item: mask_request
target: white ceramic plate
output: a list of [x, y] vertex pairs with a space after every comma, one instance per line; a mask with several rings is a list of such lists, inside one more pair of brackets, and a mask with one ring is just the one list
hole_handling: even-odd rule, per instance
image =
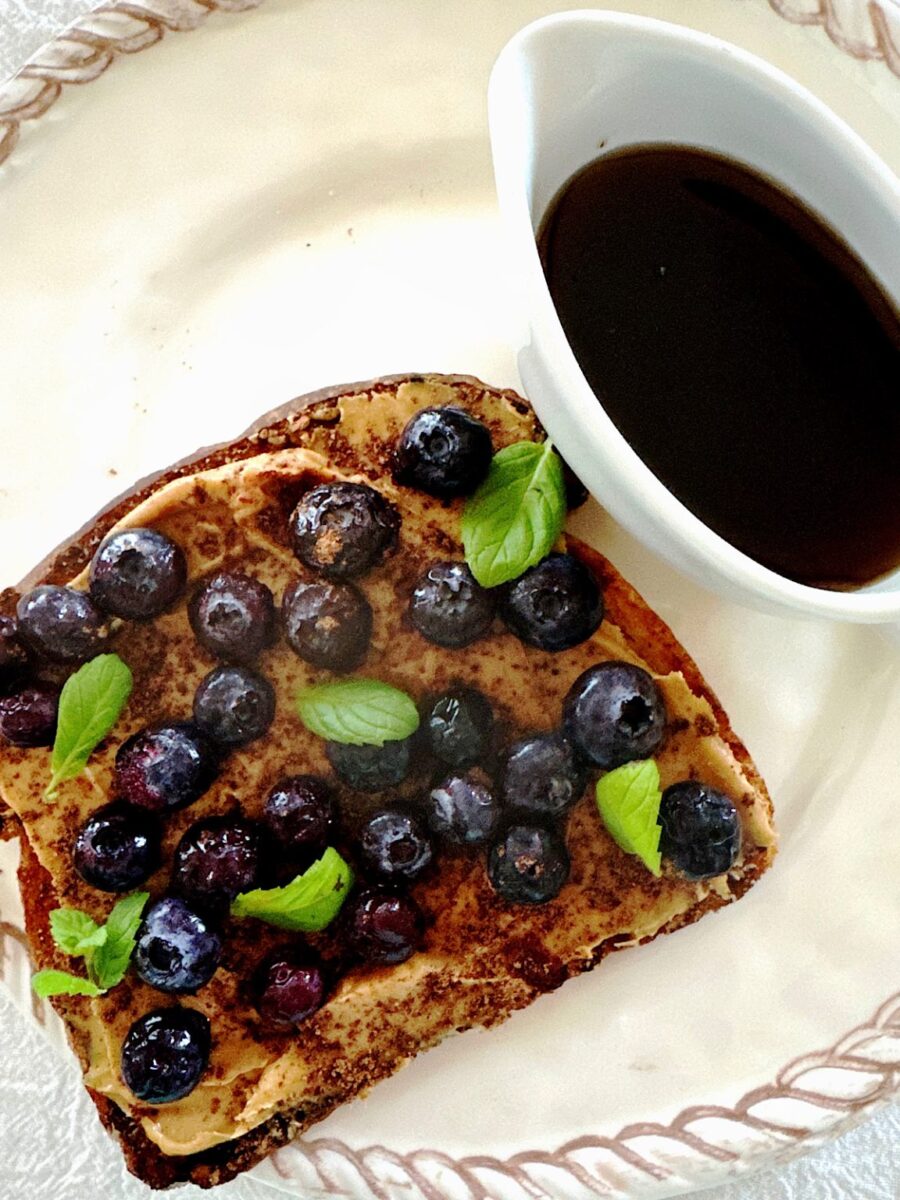
[[[256, 12], [210, 0], [149, 0], [137, 15], [108, 11], [46, 49], [22, 78], [0, 93], [0, 356], [2, 579], [11, 582], [127, 482], [205, 443], [230, 436], [271, 405], [316, 386], [409, 369], [476, 373], [497, 384], [517, 384], [510, 344], [518, 316], [498, 237], [485, 119], [485, 84], [496, 51], [520, 25], [559, 6], [536, 1], [272, 0]], [[693, 651], [769, 780], [784, 837], [776, 867], [739, 905], [659, 943], [614, 958], [491, 1033], [472, 1033], [445, 1043], [257, 1169], [256, 1176], [291, 1194], [464, 1200], [493, 1196], [665, 1196], [793, 1154], [866, 1114], [894, 1088], [900, 1063], [897, 783], [900, 770], [900, 662], [873, 631], [771, 618], [728, 605], [675, 576], [592, 509], [578, 515], [577, 528], [615, 560]], [[611, 7], [687, 22], [760, 53], [815, 91], [900, 170], [900, 32], [896, 0], [627, 0]], [[31, 1011], [8, 846], [0, 852], [0, 972], [22, 1006]], [[162, 30], [202, 30], [159, 40]], [[37, 1008], [56, 1041], [60, 1028]]]

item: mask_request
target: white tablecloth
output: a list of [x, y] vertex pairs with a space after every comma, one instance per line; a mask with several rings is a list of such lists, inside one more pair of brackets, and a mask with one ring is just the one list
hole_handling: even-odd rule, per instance
[[[152, 1194], [125, 1172], [119, 1153], [100, 1128], [74, 1062], [61, 1062], [36, 1029], [29, 1026], [0, 992], [0, 1200], [98, 1200], [135, 1200]], [[900, 1105], [895, 1104], [862, 1126], [791, 1165], [703, 1193], [710, 1200], [900, 1200]], [[0, 79], [7, 77], [62, 25], [90, 6], [92, 0], [0, 0]], [[223, 1187], [215, 1194], [223, 1200], [274, 1200], [275, 1192], [244, 1179]], [[178, 1192], [179, 1199], [209, 1195], [191, 1187]]]

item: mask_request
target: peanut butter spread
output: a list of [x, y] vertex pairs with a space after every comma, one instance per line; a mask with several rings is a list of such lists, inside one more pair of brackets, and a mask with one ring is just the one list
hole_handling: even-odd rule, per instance
[[[291, 937], [255, 921], [231, 922], [222, 963], [209, 985], [181, 1002], [208, 1014], [214, 1040], [208, 1072], [190, 1096], [156, 1108], [138, 1103], [119, 1076], [120, 1047], [131, 1022], [166, 999], [132, 975], [101, 999], [73, 998], [62, 1003], [86, 1071], [86, 1083], [129, 1112], [165, 1155], [186, 1155], [238, 1137], [280, 1111], [327, 1111], [334, 1095], [352, 1093], [352, 1076], [373, 1054], [397, 1063], [455, 1029], [490, 1022], [600, 958], [601, 948], [650, 938], [710, 895], [731, 900], [740, 880], [763, 870], [775, 849], [769, 804], [721, 735], [711, 703], [676, 673], [658, 676], [670, 716], [666, 740], [657, 757], [663, 786], [697, 777], [730, 795], [743, 822], [743, 854], [727, 877], [690, 883], [665, 867], [659, 879], [612, 843], [599, 818], [589, 789], [572, 812], [567, 833], [572, 875], [556, 900], [525, 912], [500, 902], [487, 881], [483, 856], [443, 855], [435, 876], [416, 885], [413, 893], [430, 920], [423, 950], [398, 967], [356, 968], [344, 976], [326, 1005], [290, 1036], [263, 1032], [246, 990], [253, 968], [266, 951]], [[491, 635], [460, 651], [425, 643], [405, 615], [412, 584], [427, 561], [463, 557], [459, 537], [460, 502], [443, 503], [392, 482], [389, 450], [412, 413], [422, 406], [458, 402], [451, 391], [428, 381], [346, 398], [297, 416], [301, 445], [282, 445], [274, 432], [266, 453], [173, 480], [134, 508], [120, 526], [152, 526], [176, 540], [186, 553], [192, 583], [216, 568], [237, 568], [259, 577], [280, 599], [289, 581], [306, 572], [288, 546], [287, 517], [302, 492], [320, 482], [342, 477], [368, 481], [396, 504], [402, 516], [399, 550], [359, 582], [375, 612], [371, 650], [359, 673], [395, 684], [417, 699], [460, 681], [477, 686], [490, 698], [508, 738], [558, 725], [564, 693], [585, 668], [606, 658], [642, 662], [616, 618], [619, 604], [610, 586], [606, 618], [590, 641], [557, 655], [530, 648], [496, 622]], [[71, 841], [87, 815], [110, 799], [116, 749], [127, 736], [153, 721], [189, 718], [194, 690], [215, 662], [192, 637], [185, 601], [148, 624], [124, 623], [113, 646], [134, 671], [135, 688], [113, 736], [94, 753], [85, 774], [62, 785], [54, 803], [44, 799], [51, 752], [4, 747], [0, 755], [0, 790], [52, 881], [59, 904], [75, 906], [103, 921], [114, 898], [85, 885], [71, 866]], [[227, 756], [218, 780], [198, 802], [167, 819], [163, 867], [146, 885], [153, 896], [165, 891], [172, 851], [186, 828], [202, 817], [236, 809], [258, 817], [268, 790], [285, 774], [331, 773], [321, 742], [301, 725], [293, 703], [298, 690], [325, 675], [298, 658], [282, 640], [261, 657], [260, 668], [277, 690], [277, 717], [265, 738]], [[472, 409], [490, 427], [495, 450], [537, 433], [531, 411], [504, 396], [486, 392]], [[349, 827], [385, 800], [342, 790]], [[426, 782], [414, 775], [396, 791], [413, 798]]]

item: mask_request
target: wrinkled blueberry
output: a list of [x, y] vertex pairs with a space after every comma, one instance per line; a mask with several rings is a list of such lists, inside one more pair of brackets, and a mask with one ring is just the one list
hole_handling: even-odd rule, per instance
[[570, 742], [556, 732], [527, 737], [514, 743], [507, 752], [502, 771], [501, 794], [504, 806], [538, 817], [559, 818], [581, 797], [587, 782], [587, 771]]
[[215, 742], [225, 747], [237, 747], [245, 745], [263, 736], [271, 724], [275, 714], [275, 694], [271, 684], [263, 676], [247, 667], [235, 666], [217, 667], [202, 680], [195, 695], [193, 709], [194, 719], [200, 730]]
[[300, 775], [281, 779], [270, 791], [265, 802], [262, 819], [280, 849], [288, 855], [317, 855], [325, 850], [337, 825], [338, 809], [330, 787], [325, 780], [313, 775]]
[[104, 612], [127, 619], [147, 619], [159, 615], [181, 595], [187, 580], [187, 565], [183, 552], [170, 538], [152, 529], [139, 528], [115, 531], [103, 541], [96, 552], [90, 566], [89, 583], [91, 598]]
[[326, 997], [326, 982], [323, 966], [310, 950], [287, 946], [274, 951], [265, 959], [256, 972], [255, 981], [256, 1006], [264, 1024], [275, 1031], [290, 1031], [322, 1007]]
[[462, 562], [438, 562], [428, 567], [416, 584], [411, 597], [409, 611], [413, 625], [429, 641], [445, 648], [461, 648], [486, 635], [490, 629], [495, 609], [495, 598], [493, 593], [478, 584], [467, 565]]
[[73, 851], [74, 866], [79, 875], [90, 885], [107, 892], [126, 892], [144, 882], [161, 864], [161, 830], [155, 817], [144, 810], [129, 805], [115, 803], [97, 810], [85, 822], [76, 838]]
[[501, 616], [510, 629], [526, 644], [547, 651], [561, 651], [581, 643], [593, 634], [600, 625], [604, 612], [602, 596], [593, 575], [582, 562], [570, 554], [552, 553], [509, 585], [501, 605]]
[[206, 1016], [195, 1010], [182, 1007], [168, 1007], [151, 1011], [132, 1024], [122, 1046], [121, 1069], [124, 1082], [138, 1099], [154, 1105], [176, 1101], [187, 1095], [194, 1089], [207, 1068], [210, 1050], [210, 1026]]
[[7, 691], [21, 682], [28, 667], [28, 656], [27, 651], [18, 634], [17, 622], [12, 617], [0, 615], [0, 691]]
[[305, 661], [322, 668], [334, 671], [348, 671], [361, 664], [368, 650], [372, 629], [373, 614], [366, 597], [353, 584], [298, 579], [286, 589], [282, 607], [282, 618], [287, 639], [293, 650]]
[[249, 820], [228, 816], [206, 818], [192, 825], [182, 836], [174, 855], [171, 885], [173, 891], [182, 897], [193, 907], [206, 914], [220, 914], [226, 910], [236, 895], [254, 888], [258, 883], [262, 862], [262, 837], [259, 827]]
[[396, 546], [401, 518], [395, 506], [378, 492], [364, 484], [343, 482], [318, 485], [300, 500], [290, 517], [290, 531], [294, 553], [306, 565], [332, 579], [343, 580], [361, 575], [380, 563]]
[[403, 781], [409, 771], [411, 754], [410, 739], [387, 741], [381, 747], [366, 745], [360, 746], [326, 741], [325, 750], [330, 764], [341, 779], [355, 789], [367, 792], [373, 792], [396, 786]]
[[19, 599], [17, 613], [19, 634], [37, 653], [54, 662], [67, 663], [79, 663], [94, 657], [104, 649], [109, 634], [103, 615], [87, 593], [67, 587], [52, 585], [40, 585]]
[[117, 795], [132, 804], [158, 812], [171, 811], [182, 808], [196, 801], [210, 786], [218, 774], [218, 757], [212, 744], [193, 723], [183, 722], [142, 729], [123, 743], [116, 754], [114, 787]]
[[405, 426], [396, 448], [395, 477], [399, 483], [445, 499], [472, 493], [486, 476], [492, 459], [492, 445], [490, 432], [484, 424], [461, 409], [453, 407], [423, 409], [414, 415]]
[[420, 909], [410, 896], [372, 888], [348, 900], [345, 920], [348, 940], [355, 951], [365, 962], [375, 964], [397, 964], [409, 958], [421, 944], [424, 930], [424, 919]]
[[594, 765], [607, 770], [633, 760], [651, 757], [661, 744], [665, 732], [666, 712], [663, 696], [653, 678], [643, 669], [627, 662], [608, 661], [589, 668], [576, 679], [564, 701], [564, 731], [582, 754]]
[[480, 772], [470, 772], [463, 775], [449, 775], [430, 791], [425, 806], [429, 826], [438, 837], [455, 844], [475, 845], [487, 841], [497, 826], [500, 814], [500, 805], [485, 776]]
[[683, 781], [670, 786], [663, 793], [659, 816], [661, 829], [660, 848], [662, 855], [671, 861], [676, 868], [691, 879], [701, 879], [726, 873], [735, 863], [741, 848], [741, 823], [734, 802], [724, 793], [696, 781]]
[[48, 746], [53, 744], [56, 729], [59, 698], [59, 689], [51, 685], [35, 684], [0, 698], [0, 735], [13, 745], [24, 747]]
[[169, 993], [193, 993], [209, 981], [216, 969], [220, 958], [222, 945], [220, 937], [203, 918], [178, 897], [164, 897], [151, 905], [146, 911], [138, 933], [132, 961], [138, 976], [151, 986]]
[[428, 745], [433, 755], [448, 766], [463, 769], [473, 765], [482, 757], [488, 746], [493, 726], [493, 711], [487, 698], [474, 688], [460, 686], [452, 689], [440, 696], [431, 707], [423, 724]]
[[188, 608], [191, 627], [200, 644], [218, 658], [239, 663], [252, 664], [263, 650], [273, 643], [276, 626], [276, 614], [272, 592], [264, 583], [246, 574], [234, 572], [218, 572], [202, 582], [192, 595]]
[[388, 882], [411, 882], [423, 873], [432, 860], [432, 847], [427, 831], [419, 820], [412, 814], [399, 809], [391, 809], [378, 812], [368, 821], [362, 832], [360, 843], [361, 853], [366, 864]]
[[537, 825], [513, 825], [491, 847], [488, 862], [488, 876], [493, 887], [502, 898], [512, 903], [525, 904], [542, 904], [556, 897], [569, 877], [570, 860], [563, 838], [554, 830]]

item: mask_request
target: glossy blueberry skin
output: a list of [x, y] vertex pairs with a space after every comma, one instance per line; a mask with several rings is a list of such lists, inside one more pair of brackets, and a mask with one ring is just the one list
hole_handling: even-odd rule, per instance
[[121, 1055], [121, 1073], [126, 1084], [136, 1097], [148, 1104], [157, 1105], [176, 1101], [191, 1093], [207, 1069], [211, 1042], [209, 1021], [201, 1012], [183, 1007], [167, 1007], [151, 1011], [133, 1023], [123, 1043]]
[[24, 747], [48, 746], [53, 744], [56, 729], [59, 698], [59, 689], [51, 685], [37, 683], [23, 688], [9, 695], [0, 697], [0, 736], [13, 745]]
[[28, 667], [28, 653], [18, 633], [17, 623], [14, 618], [7, 616], [0, 616], [0, 692], [5, 692], [22, 683]]
[[363, 484], [342, 482], [319, 485], [308, 492], [297, 505], [290, 518], [290, 532], [293, 550], [298, 559], [312, 569], [333, 580], [344, 580], [361, 576], [377, 565], [396, 547], [401, 518], [395, 506], [373, 488]]
[[366, 792], [375, 792], [398, 785], [404, 780], [410, 768], [411, 751], [410, 740], [388, 741], [381, 747], [365, 745], [359, 746], [327, 741], [324, 749], [329, 762], [340, 778], [354, 789]]
[[187, 901], [191, 907], [206, 915], [223, 915], [236, 895], [257, 887], [262, 867], [263, 841], [261, 829], [254, 822], [238, 817], [220, 816], [205, 819], [195, 823], [184, 834], [175, 850], [171, 880], [172, 891]]
[[423, 408], [411, 418], [402, 432], [395, 451], [395, 477], [397, 482], [442, 499], [472, 494], [487, 475], [493, 452], [490, 432], [484, 424], [463, 410], [455, 407]]
[[247, 667], [233, 665], [217, 667], [202, 680], [195, 695], [193, 709], [194, 720], [201, 731], [215, 743], [223, 747], [232, 748], [243, 746], [263, 736], [273, 721], [275, 713], [275, 691], [265, 677]]
[[287, 640], [299, 657], [315, 666], [338, 672], [349, 671], [361, 664], [369, 648], [373, 619], [372, 609], [363, 593], [352, 584], [298, 579], [286, 589], [282, 606], [282, 619]]
[[414, 626], [425, 639], [444, 648], [462, 648], [485, 636], [489, 631], [494, 617], [496, 602], [493, 592], [480, 586], [464, 562], [437, 562], [428, 567], [416, 583], [410, 600], [409, 614]]
[[401, 809], [386, 809], [374, 814], [363, 829], [360, 840], [360, 849], [365, 864], [388, 883], [410, 883], [420, 876], [431, 863], [433, 855], [431, 842], [425, 827], [415, 815]]
[[741, 848], [741, 823], [734, 802], [724, 793], [696, 781], [683, 781], [670, 786], [663, 793], [659, 816], [661, 830], [660, 851], [679, 871], [690, 879], [704, 879], [725, 873], [734, 865]]
[[586, 786], [588, 774], [586, 767], [570, 742], [557, 732], [529, 736], [516, 742], [508, 750], [502, 768], [501, 795], [504, 806], [532, 817], [554, 819], [562, 817], [582, 795]]
[[262, 820], [280, 850], [289, 856], [318, 855], [326, 849], [338, 824], [338, 807], [329, 784], [318, 776], [300, 775], [283, 778], [270, 791], [264, 805]]
[[218, 754], [209, 739], [192, 723], [184, 722], [150, 727], [139, 731], [123, 743], [116, 754], [114, 788], [116, 795], [132, 804], [159, 813], [178, 810], [196, 801], [209, 787], [217, 776], [219, 765]]
[[489, 746], [494, 720], [492, 708], [486, 697], [474, 688], [458, 687], [449, 690], [434, 701], [423, 723], [425, 736], [431, 753], [447, 766], [461, 770], [473, 765], [481, 759]]
[[151, 905], [145, 913], [137, 938], [132, 962], [138, 976], [151, 986], [169, 993], [193, 993], [209, 981], [218, 966], [222, 947], [221, 938], [203, 917], [196, 913], [179, 897], [164, 897]]
[[20, 598], [17, 606], [18, 634], [37, 654], [50, 661], [67, 664], [84, 662], [100, 653], [105, 647], [109, 635], [104, 616], [88, 594], [72, 588], [54, 585], [40, 585]]
[[449, 775], [430, 791], [424, 804], [429, 826], [436, 836], [447, 842], [459, 845], [477, 845], [488, 841], [497, 827], [500, 817], [500, 803], [484, 775], [479, 772]]
[[605, 770], [612, 769], [629, 761], [651, 757], [659, 747], [665, 734], [666, 710], [662, 693], [652, 677], [640, 667], [621, 661], [608, 661], [588, 668], [572, 685], [563, 705], [563, 720], [565, 732], [576, 748], [590, 763]]
[[276, 630], [276, 612], [272, 592], [264, 583], [246, 574], [235, 572], [217, 572], [202, 582], [194, 592], [188, 606], [189, 621], [196, 638], [204, 648], [221, 660], [248, 665], [254, 663], [262, 651], [273, 643]]
[[556, 652], [568, 649], [584, 641], [594, 633], [601, 623], [604, 610], [602, 595], [593, 575], [581, 561], [569, 554], [551, 553], [510, 585], [501, 603], [501, 615], [505, 623], [525, 644], [547, 651]]
[[321, 1008], [327, 996], [327, 984], [323, 965], [310, 950], [287, 946], [274, 951], [265, 959], [256, 972], [254, 983], [256, 1006], [264, 1025], [273, 1031], [290, 1032]]
[[103, 540], [90, 565], [89, 584], [91, 598], [103, 612], [126, 619], [143, 620], [157, 616], [171, 606], [184, 590], [187, 580], [187, 563], [182, 550], [170, 538], [152, 529], [139, 528], [116, 531]]
[[346, 906], [345, 928], [350, 946], [364, 962], [375, 965], [397, 964], [408, 959], [421, 946], [424, 930], [424, 917], [418, 905], [407, 895], [394, 893], [378, 888], [373, 888], [351, 897]]
[[488, 877], [496, 892], [511, 904], [543, 904], [555, 898], [569, 877], [570, 859], [562, 836], [554, 830], [538, 825], [513, 824], [492, 846], [488, 860]]
[[161, 829], [155, 817], [144, 810], [126, 804], [114, 803], [97, 810], [86, 821], [77, 835], [73, 850], [73, 860], [76, 871], [90, 885], [107, 892], [127, 892], [141, 884], [159, 867], [161, 860]]

